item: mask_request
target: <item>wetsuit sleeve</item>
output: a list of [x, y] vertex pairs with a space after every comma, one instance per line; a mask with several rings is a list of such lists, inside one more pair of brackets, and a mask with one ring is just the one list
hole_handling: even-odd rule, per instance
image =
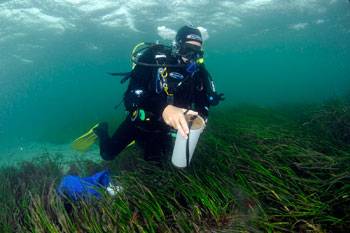
[[199, 74], [197, 79], [198, 79], [196, 86], [196, 90], [200, 93], [197, 93], [195, 100], [196, 109], [203, 117], [207, 118], [210, 105], [211, 106], [215, 106], [225, 99], [223, 93], [217, 93], [215, 89], [214, 83], [210, 74], [206, 69], [204, 65], [201, 65], [198, 74]]
[[[128, 87], [124, 95], [124, 104], [127, 111], [132, 112], [136, 110], [138, 108], [142, 108], [143, 105], [145, 100], [149, 94], [147, 88], [149, 82], [152, 77], [152, 69], [149, 67], [140, 65], [136, 65], [132, 71], [132, 72]], [[141, 62], [150, 62], [148, 61], [149, 57], [149, 54], [144, 54], [140, 59]]]
[[194, 100], [195, 106], [195, 110], [206, 120], [208, 117], [210, 104], [208, 98], [208, 93], [210, 93], [211, 92], [210, 87], [210, 81], [208, 76], [208, 72], [203, 68], [205, 67], [201, 68], [196, 77], [195, 94], [195, 102]]

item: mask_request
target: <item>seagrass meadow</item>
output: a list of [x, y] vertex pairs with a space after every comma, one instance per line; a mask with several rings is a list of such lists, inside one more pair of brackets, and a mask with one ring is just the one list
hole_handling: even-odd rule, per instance
[[69, 166], [69, 173], [83, 175], [108, 167], [112, 174], [113, 180], [123, 186], [124, 190], [113, 197], [106, 194], [103, 199], [90, 202], [67, 203], [57, 196], [55, 188], [64, 171], [60, 160], [44, 155], [32, 162], [23, 162], [20, 166], [2, 168], [0, 173], [1, 185], [0, 200], [1, 198], [0, 232], [7, 232], [255, 232], [350, 232], [350, 149], [349, 145], [350, 125], [350, 100], [345, 98], [328, 101], [321, 105], [294, 105], [270, 108], [247, 105], [242, 105], [230, 108], [223, 108], [213, 113], [213, 118], [198, 147], [191, 167], [181, 170], [175, 169], [170, 165], [165, 169], [156, 168], [139, 158], [139, 151], [133, 146], [112, 162], [97, 162], [86, 160], [79, 160]]
[[[194, 232], [215, 233], [249, 232], [290, 233], [350, 233], [350, 4], [348, 0], [86, 0], [1, 0], [0, 5], [0, 233], [111, 233], [190, 233]], [[158, 43], [172, 47], [177, 30], [185, 25], [192, 25], [200, 30], [203, 40], [203, 61], [214, 82], [217, 93], [224, 93], [225, 100], [209, 109], [208, 123], [198, 142], [190, 168], [176, 169], [170, 162], [170, 154], [164, 167], [158, 168], [144, 161], [140, 148], [136, 144], [127, 148], [112, 161], [102, 161], [97, 144], [84, 154], [71, 148], [74, 140], [99, 122], [108, 122], [110, 135], [126, 117], [123, 99], [128, 83], [120, 84], [121, 78], [110, 73], [130, 72], [132, 68], [131, 54], [136, 45], [142, 42]], [[124, 188], [113, 197], [100, 189], [103, 198], [75, 202], [58, 196], [57, 187], [65, 175], [88, 176], [108, 169], [113, 183]]]

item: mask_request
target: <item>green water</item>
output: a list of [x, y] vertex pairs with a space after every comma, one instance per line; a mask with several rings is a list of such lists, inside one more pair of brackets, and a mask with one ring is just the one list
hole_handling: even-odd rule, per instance
[[162, 1], [158, 0], [146, 1], [94, 1], [74, 0], [37, 1], [24, 0], [20, 1], [0, 1], [0, 147], [17, 147], [24, 143], [36, 141], [60, 143], [67, 143], [90, 125], [98, 121], [104, 120], [118, 122], [124, 115], [123, 109], [114, 110], [114, 106], [120, 101], [127, 85], [119, 85], [119, 79], [105, 74], [111, 71], [128, 71], [130, 67], [130, 52], [135, 44], [141, 41], [159, 41], [170, 44], [172, 40], [166, 40], [161, 37], [157, 28], [161, 26], [174, 30], [189, 22], [207, 29], [209, 36], [205, 43], [206, 63], [215, 80], [218, 91], [226, 94], [224, 105], [235, 105], [245, 103], [268, 106], [292, 103], [316, 103], [326, 99], [343, 95], [349, 91], [350, 83], [350, 2], [343, 0], [304, 0], [290, 1], [284, 0], [194, 1]]

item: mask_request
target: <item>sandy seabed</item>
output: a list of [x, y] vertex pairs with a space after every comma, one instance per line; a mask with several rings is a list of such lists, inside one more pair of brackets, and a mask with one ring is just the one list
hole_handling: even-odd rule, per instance
[[0, 149], [0, 166], [14, 166], [22, 162], [27, 161], [32, 161], [39, 157], [43, 157], [43, 156], [51, 158], [57, 158], [64, 163], [69, 163], [78, 160], [82, 159], [86, 159], [96, 161], [101, 161], [101, 156], [100, 158], [98, 147], [94, 146], [88, 151], [84, 153], [79, 152], [72, 149], [70, 144], [62, 144], [40, 143], [35, 142], [16, 146], [18, 147], [4, 148]]

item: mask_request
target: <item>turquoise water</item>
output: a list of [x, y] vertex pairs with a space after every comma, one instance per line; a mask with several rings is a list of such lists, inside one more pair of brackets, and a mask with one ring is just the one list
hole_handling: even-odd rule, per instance
[[270, 105], [294, 103], [314, 103], [330, 98], [340, 96], [348, 92], [350, 88], [350, 2], [345, 0], [250, 0], [228, 1], [193, 0], [172, 2], [156, 0], [145, 1], [133, 0], [128, 1], [94, 0], [69, 0], [37, 1], [24, 0], [20, 1], [0, 1], [0, 147], [15, 147], [24, 143], [36, 141], [60, 143], [67, 143], [90, 125], [100, 120], [117, 121], [124, 116], [123, 109], [114, 110], [114, 106], [120, 101], [127, 85], [120, 85], [118, 78], [108, 76], [105, 72], [118, 71], [128, 71], [130, 67], [130, 53], [134, 45], [142, 41], [158, 41], [170, 44], [172, 36], [179, 27], [190, 22], [205, 29], [207, 39], [205, 43], [206, 63], [215, 80], [218, 91], [226, 94], [225, 105], [235, 105], [241, 103], [249, 103], [261, 105]]

